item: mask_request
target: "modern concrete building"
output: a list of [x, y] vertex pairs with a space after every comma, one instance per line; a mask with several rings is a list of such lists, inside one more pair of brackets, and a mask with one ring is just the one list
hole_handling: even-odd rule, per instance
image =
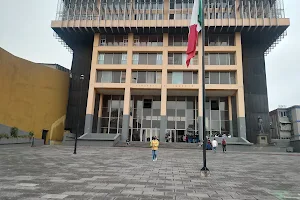
[[[285, 16], [282, 0], [205, 0], [204, 6], [205, 14], [205, 53], [201, 48], [202, 43], [200, 34], [196, 56], [192, 61], [191, 66], [187, 68], [185, 63], [189, 24], [194, 0], [59, 0], [57, 14], [51, 25], [60, 40], [73, 51], [72, 74], [86, 76], [83, 81], [72, 79], [70, 93], [66, 126], [77, 131], [77, 125], [79, 121], [79, 133], [87, 135], [92, 133], [116, 135], [121, 134], [122, 140], [146, 141], [156, 134], [162, 142], [168, 132], [174, 142], [184, 141], [184, 136], [195, 137], [202, 136], [202, 110], [207, 109], [205, 118], [207, 135], [214, 136], [226, 134], [236, 138], [244, 138], [255, 143], [257, 134], [257, 117], [262, 117], [265, 122], [269, 122], [269, 116], [265, 66], [265, 56], [285, 34], [290, 22]], [[202, 99], [202, 74], [201, 65], [203, 52], [205, 54], [205, 67], [206, 99]], [[270, 132], [269, 123], [265, 123], [264, 132]], [[206, 107], [202, 107], [202, 100], [206, 100]]]
[[271, 138], [274, 139], [283, 139], [300, 140], [300, 105], [296, 105], [288, 108], [279, 108], [270, 112], [271, 124]]

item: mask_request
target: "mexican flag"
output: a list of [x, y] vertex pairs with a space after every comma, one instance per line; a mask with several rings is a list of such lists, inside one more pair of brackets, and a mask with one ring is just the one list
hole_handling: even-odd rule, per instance
[[186, 53], [187, 55], [186, 63], [187, 67], [189, 66], [190, 62], [190, 60], [194, 57], [196, 53], [196, 49], [198, 40], [198, 33], [201, 29], [202, 21], [202, 0], [194, 0], [194, 3], [191, 18], [190, 26], [189, 28], [188, 45]]

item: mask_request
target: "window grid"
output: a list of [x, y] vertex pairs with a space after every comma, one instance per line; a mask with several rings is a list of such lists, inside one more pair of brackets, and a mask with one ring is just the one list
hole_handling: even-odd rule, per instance
[[184, 71], [174, 71], [172, 72], [168, 72], [168, 75], [167, 80], [168, 84], [198, 84], [198, 72], [196, 71], [192, 71], [188, 72]]
[[[135, 83], [152, 83], [150, 82], [152, 81], [148, 80], [150, 75], [148, 74], [151, 73], [155, 73], [155, 78], [154, 83], [151, 84], [161, 84], [162, 72], [160, 71], [132, 71], [132, 81], [130, 82]], [[141, 82], [138, 81], [140, 81], [139, 77], [139, 73], [140, 74], [144, 72], [145, 74], [145, 81]]]
[[[138, 65], [142, 63], [142, 61], [140, 57], [140, 55], [146, 55], [146, 63], [143, 64], [152, 65], [162, 65], [162, 60], [163, 56], [162, 53], [134, 53], [133, 56], [132, 63], [136, 65]], [[155, 64], [149, 62], [150, 58], [148, 57], [151, 55], [156, 55], [156, 60]]]
[[[236, 84], [236, 72], [205, 72], [205, 84]], [[226, 75], [228, 79], [226, 80], [225, 78], [224, 81], [221, 77], [223, 76], [226, 77]], [[212, 80], [212, 78], [213, 77], [217, 80]]]
[[[127, 64], [127, 53], [99, 53], [98, 58], [98, 64]], [[110, 57], [112, 58], [107, 61], [109, 63], [105, 63], [105, 57], [107, 56], [112, 56]], [[118, 63], [114, 63], [115, 60]], [[120, 56], [121, 58], [119, 59], [118, 57]]]
[[181, 35], [169, 35], [168, 44], [168, 46], [187, 46], [188, 42], [188, 34], [183, 34]]
[[[185, 65], [187, 56], [185, 53], [168, 53], [168, 65]], [[198, 65], [198, 53], [196, 53], [195, 57], [191, 59], [191, 60], [190, 64], [193, 65]]]
[[[95, 82], [106, 83], [125, 83], [126, 79], [126, 71], [110, 71], [104, 70], [106, 71], [101, 70], [97, 70], [97, 81]], [[119, 77], [118, 80], [114, 78], [117, 76]]]
[[205, 38], [205, 46], [234, 46], [235, 44], [234, 39], [235, 39], [233, 34], [229, 35], [230, 34], [221, 34], [223, 35], [217, 34], [210, 34], [212, 35], [207, 35], [209, 36]]
[[128, 36], [126, 35], [119, 35], [121, 36], [113, 35], [108, 35], [110, 36], [105, 35], [101, 35], [100, 38], [99, 46], [128, 46]]
[[235, 53], [205, 53], [205, 57], [204, 60], [206, 65], [235, 65]]
[[[229, 110], [228, 101], [226, 98], [221, 98], [207, 98], [206, 101], [205, 105], [206, 113], [208, 114], [206, 117], [207, 119], [205, 124], [207, 133], [208, 133], [208, 136], [213, 137], [218, 137], [224, 134], [229, 135]], [[218, 105], [218, 109], [213, 109], [212, 106], [212, 101], [218, 102], [217, 103]], [[218, 113], [217, 116], [218, 119], [214, 119], [213, 114], [213, 112]], [[227, 123], [227, 128], [228, 130], [224, 129], [222, 129], [222, 123], [224, 123], [226, 129], [226, 125]], [[215, 123], [219, 124], [218, 125], [216, 130], [214, 125], [213, 127], [214, 122]], [[222, 108], [221, 103], [226, 107]], [[222, 116], [222, 112], [223, 114], [225, 116]]]
[[[101, 132], [104, 133], [102, 130], [106, 129], [107, 130], [107, 134], [113, 133], [115, 132], [111, 132], [111, 121], [117, 118], [117, 127], [115, 128], [116, 127], [112, 127], [117, 130], [117, 133], [120, 133], [122, 130], [122, 125], [121, 121], [123, 117], [123, 112], [121, 115], [121, 113], [123, 109], [124, 100], [123, 100], [122, 96], [117, 96], [109, 95], [108, 101], [117, 100], [118, 100], [118, 110], [117, 117], [116, 116], [112, 116], [112, 107], [111, 103], [108, 103], [107, 107], [103, 107], [103, 111], [107, 109], [108, 113], [108, 115], [107, 117], [103, 117], [103, 119], [107, 119], [107, 127], [103, 126], [102, 128], [101, 126]], [[116, 99], [114, 98], [119, 97]]]
[[161, 35], [134, 35], [134, 46], [163, 46], [163, 36]]

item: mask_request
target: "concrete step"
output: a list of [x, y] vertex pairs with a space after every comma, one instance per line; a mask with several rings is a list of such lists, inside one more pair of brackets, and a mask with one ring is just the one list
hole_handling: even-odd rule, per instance
[[[244, 143], [240, 144], [235, 144], [227, 145], [227, 151], [251, 152], [286, 152], [286, 148], [283, 148], [271, 145], [266, 146], [252, 145], [244, 145]], [[202, 146], [201, 148], [198, 144], [192, 143], [160, 143], [160, 144], [159, 148], [182, 149], [197, 149], [202, 150]], [[126, 143], [120, 142], [115, 145], [115, 147], [134, 148], [149, 148], [150, 150], [149, 142], [145, 143], [143, 142], [131, 142], [128, 146]], [[222, 151], [222, 147], [220, 144], [217, 148], [217, 151]]]

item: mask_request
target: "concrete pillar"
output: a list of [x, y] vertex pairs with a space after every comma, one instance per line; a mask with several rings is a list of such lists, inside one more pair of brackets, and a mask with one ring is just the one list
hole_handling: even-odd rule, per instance
[[105, 95], [101, 94], [100, 93], [99, 107], [98, 114], [97, 129], [97, 133], [101, 133], [101, 127], [102, 115], [103, 101], [103, 96]]
[[[84, 133], [91, 133], [92, 131], [93, 119], [95, 99], [96, 94], [95, 87], [96, 75], [97, 73], [96, 66], [98, 54], [98, 52], [94, 47], [93, 51], [92, 56], [92, 60], [91, 67], [89, 84], [88, 97], [86, 111], [85, 124]], [[100, 34], [95, 34], [94, 39], [94, 45], [92, 46], [97, 47], [97, 45], [98, 47]]]
[[236, 95], [237, 115], [238, 135], [240, 137], [242, 137], [246, 139], [246, 129], [245, 110], [244, 90], [243, 77], [243, 71], [242, 52], [241, 33], [237, 32], [235, 35], [236, 53], [236, 64], [238, 67], [236, 74], [236, 77], [238, 88]]
[[90, 133], [92, 132], [93, 120], [94, 107], [95, 101], [95, 97], [96, 93], [94, 89], [95, 88], [93, 88], [89, 89], [89, 91], [87, 105], [86, 111], [85, 124], [84, 133]]
[[232, 100], [231, 96], [228, 96], [228, 107], [229, 121], [229, 133], [232, 137], [233, 135], [233, 129], [232, 114]]
[[123, 116], [122, 129], [122, 133], [121, 138], [122, 142], [124, 142], [128, 139], [130, 139], [129, 136], [129, 131], [130, 113], [130, 108], [131, 94], [130, 87], [126, 87], [124, 93], [124, 105]]
[[[162, 78], [162, 83], [161, 94], [161, 110], [160, 129], [160, 134], [159, 138], [161, 142], [164, 142], [165, 140], [165, 136], [167, 128], [167, 114], [166, 110], [167, 100], [167, 75], [168, 57], [168, 52], [166, 48], [163, 52], [163, 59]], [[163, 36], [163, 46], [166, 47], [168, 46], [168, 33], [164, 33]]]

